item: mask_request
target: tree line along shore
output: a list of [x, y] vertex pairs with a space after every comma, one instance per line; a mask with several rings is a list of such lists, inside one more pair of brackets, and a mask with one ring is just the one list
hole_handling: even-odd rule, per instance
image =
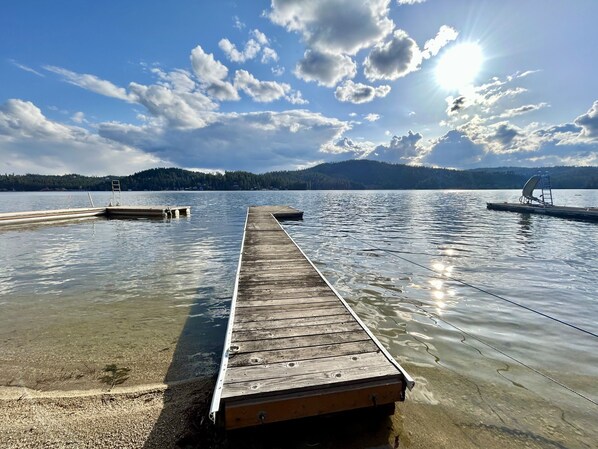
[[229, 171], [222, 173], [206, 173], [175, 168], [154, 168], [126, 176], [87, 176], [75, 174], [59, 175], [28, 174], [24, 175], [0, 174], [0, 191], [71, 191], [75, 190], [92, 191], [110, 191], [112, 179], [119, 179], [123, 190], [143, 191], [178, 190], [345, 190], [380, 189], [520, 189], [530, 176], [539, 172], [548, 173], [551, 177], [552, 187], [558, 189], [598, 189], [598, 167], [582, 167], [568, 166], [535, 168], [509, 167], [462, 170], [395, 164], [365, 160], [353, 160], [335, 163], [324, 163], [311, 168], [293, 171], [280, 171], [257, 174], [244, 171]]

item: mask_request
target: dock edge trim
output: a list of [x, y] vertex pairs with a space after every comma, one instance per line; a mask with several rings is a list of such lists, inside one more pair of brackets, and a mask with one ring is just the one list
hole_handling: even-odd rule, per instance
[[368, 327], [353, 310], [351, 307], [320, 271], [311, 260], [303, 251], [299, 245], [295, 241], [287, 232], [277, 219], [273, 213], [272, 215], [278, 224], [283, 231], [289, 238], [324, 281], [355, 319], [389, 361], [392, 364], [403, 374], [408, 388], [412, 390], [415, 385], [415, 381], [394, 358], [371, 331]]
[[209, 412], [209, 418], [215, 425], [216, 421], [216, 417], [220, 407], [220, 402], [230, 353], [229, 348], [231, 343], [238, 291], [241, 266], [248, 220], [249, 216], [249, 207], [247, 211], [244, 227], [236, 275], [234, 288], [224, 344], [219, 372], [215, 386]]

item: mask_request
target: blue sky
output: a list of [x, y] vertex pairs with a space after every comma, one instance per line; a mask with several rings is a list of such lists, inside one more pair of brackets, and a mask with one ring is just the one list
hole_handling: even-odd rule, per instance
[[598, 165], [598, 51], [593, 30], [598, 4], [595, 0], [500, 0], [369, 0], [175, 1], [101, 2], [25, 0], [3, 4], [0, 23], [0, 173], [42, 173], [125, 174], [160, 165], [206, 170], [248, 170], [256, 172], [307, 167], [321, 162], [368, 158], [388, 162], [462, 168], [502, 166]]

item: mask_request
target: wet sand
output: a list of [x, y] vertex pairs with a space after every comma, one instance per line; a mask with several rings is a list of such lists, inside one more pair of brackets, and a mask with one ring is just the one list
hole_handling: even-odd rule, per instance
[[0, 392], [0, 448], [100, 448], [111, 447], [134, 448], [316, 448], [342, 449], [435, 448], [593, 448], [598, 441], [589, 410], [565, 410], [531, 392], [513, 392], [503, 386], [482, 385], [439, 369], [408, 366], [419, 383], [404, 403], [398, 403], [395, 414], [390, 417], [380, 416], [371, 410], [270, 425], [227, 433], [217, 431], [206, 417], [214, 378], [206, 378], [177, 383], [170, 386], [118, 387], [109, 392], [105, 390], [59, 392], [40, 392], [19, 388], [2, 388]]

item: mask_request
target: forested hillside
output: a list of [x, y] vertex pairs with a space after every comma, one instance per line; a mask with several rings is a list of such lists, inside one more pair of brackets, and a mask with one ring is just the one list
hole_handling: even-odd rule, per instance
[[530, 176], [540, 171], [550, 173], [553, 188], [598, 188], [598, 167], [568, 167], [532, 168], [506, 167], [488, 169], [456, 170], [401, 165], [365, 160], [352, 160], [343, 162], [322, 164], [308, 169], [295, 171], [282, 171], [260, 174], [238, 171], [215, 174], [203, 173], [175, 168], [155, 168], [123, 177], [115, 176], [91, 177], [73, 174], [60, 176], [29, 174], [25, 175], [0, 174], [0, 191], [84, 190], [110, 190], [111, 179], [120, 179], [123, 190], [257, 190], [268, 189], [291, 190], [372, 189], [503, 189], [520, 188]]

